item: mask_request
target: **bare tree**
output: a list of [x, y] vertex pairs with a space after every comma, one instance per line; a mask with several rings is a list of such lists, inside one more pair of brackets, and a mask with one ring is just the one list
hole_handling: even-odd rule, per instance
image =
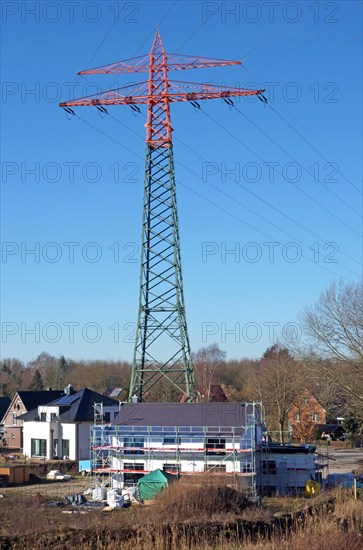
[[287, 419], [288, 411], [294, 400], [303, 387], [304, 379], [302, 375], [299, 371], [299, 365], [290, 354], [288, 349], [276, 344], [267, 349], [262, 358], [260, 364], [255, 380], [257, 397], [263, 402], [265, 408], [267, 425], [269, 430], [277, 428], [280, 441], [284, 442], [284, 432], [287, 431]]
[[302, 319], [305, 331], [310, 338], [315, 350], [323, 356], [330, 358], [334, 357], [339, 360], [351, 364], [358, 372], [363, 373], [363, 288], [361, 283], [347, 283], [341, 280], [337, 282], [333, 281], [327, 289], [321, 293], [313, 307], [307, 308], [303, 311]]
[[[305, 309], [302, 314], [302, 321], [305, 332], [308, 338], [309, 351], [314, 350], [319, 357], [330, 359], [328, 363], [321, 364], [321, 378], [338, 384], [344, 396], [348, 407], [357, 412], [362, 418], [363, 404], [363, 288], [361, 282], [345, 282], [341, 280], [332, 282], [328, 288], [320, 294], [319, 298], [313, 306]], [[306, 365], [312, 364], [309, 360], [310, 354], [306, 353], [305, 358]]]
[[199, 392], [204, 396], [203, 401], [210, 402], [211, 385], [215, 382], [215, 377], [217, 373], [225, 363], [226, 353], [219, 348], [218, 344], [214, 343], [204, 348], [200, 348], [193, 356], [193, 360], [195, 369], [195, 374], [196, 382]]
[[240, 360], [231, 360], [225, 363], [224, 367], [218, 373], [218, 380], [222, 385], [227, 396], [230, 401], [253, 401], [256, 397], [255, 386], [256, 388], [256, 373], [258, 373], [259, 366], [259, 362], [252, 359], [244, 358]]
[[18, 389], [26, 389], [28, 385], [29, 381], [26, 375], [27, 373], [24, 365], [19, 359], [13, 358], [5, 358], [0, 364], [0, 394], [8, 396], [12, 396]]

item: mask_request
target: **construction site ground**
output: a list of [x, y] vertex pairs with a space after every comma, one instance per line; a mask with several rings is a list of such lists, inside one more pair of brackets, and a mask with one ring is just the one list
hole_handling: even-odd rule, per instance
[[[74, 475], [77, 471], [77, 462], [51, 461], [38, 460], [38, 461], [27, 462], [31, 467], [31, 481], [27, 483], [3, 487], [0, 488], [0, 494], [7, 496], [33, 496], [40, 493], [46, 499], [62, 500], [66, 495], [73, 493], [82, 493], [95, 485], [95, 479], [90, 476]], [[329, 473], [348, 473], [352, 472], [359, 475], [363, 475], [363, 448], [357, 448], [353, 449], [346, 446], [341, 446], [337, 447], [324, 445], [319, 448], [318, 452], [329, 458]], [[62, 481], [46, 480], [46, 473], [57, 468], [64, 474], [73, 474], [72, 478], [68, 481]], [[15, 458], [7, 463], [24, 463], [20, 454], [11, 455], [10, 453], [2, 453], [1, 462], [5, 462], [7, 454]]]
[[345, 448], [343, 449], [332, 449], [328, 450], [327, 455], [329, 458], [329, 473], [348, 473], [352, 472], [356, 474], [363, 475], [363, 448], [353, 449]]

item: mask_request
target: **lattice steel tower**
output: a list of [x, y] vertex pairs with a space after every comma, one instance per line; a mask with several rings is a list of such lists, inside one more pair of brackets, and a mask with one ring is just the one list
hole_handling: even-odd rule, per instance
[[168, 380], [187, 401], [198, 401], [186, 320], [183, 289], [172, 141], [172, 129], [170, 115], [170, 103], [188, 101], [195, 105], [198, 100], [222, 98], [228, 101], [230, 96], [260, 95], [265, 90], [250, 90], [169, 80], [168, 71], [231, 65], [240, 65], [239, 61], [219, 60], [179, 54], [165, 53], [158, 29], [150, 53], [142, 56], [79, 72], [80, 75], [93, 74], [148, 73], [148, 80], [140, 83], [61, 103], [60, 105], [73, 115], [72, 106], [95, 106], [106, 113], [105, 105], [128, 105], [137, 110], [136, 105], [144, 104], [148, 107], [146, 127], [146, 155], [142, 233], [141, 273], [139, 305], [135, 345], [129, 396], [130, 401], [135, 394], [139, 400], [152, 399], [154, 386], [162, 379]]

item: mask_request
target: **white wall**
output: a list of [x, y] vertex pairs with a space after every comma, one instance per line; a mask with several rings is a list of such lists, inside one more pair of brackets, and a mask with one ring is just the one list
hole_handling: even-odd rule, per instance
[[23, 452], [27, 457], [31, 457], [31, 439], [45, 439], [47, 442], [47, 458], [50, 458], [50, 424], [46, 422], [32, 421], [30, 422], [24, 422], [23, 429]]
[[[176, 464], [180, 465], [181, 472], [192, 473], [199, 473], [204, 472], [205, 462], [203, 458], [195, 459], [183, 459], [179, 461], [170, 459], [148, 459], [141, 455], [137, 455], [122, 459], [114, 457], [112, 459], [112, 469], [119, 470], [124, 470], [124, 463], [144, 463], [144, 471], [152, 471], [156, 469], [161, 469], [168, 464]], [[227, 473], [242, 472], [242, 465], [238, 460], [234, 461], [233, 459], [225, 460], [221, 461], [216, 458], [209, 457], [208, 468], [213, 470], [212, 465], [225, 464]]]
[[[47, 459], [53, 459], [53, 447], [52, 443], [51, 430], [53, 430], [53, 441], [59, 439], [58, 456], [62, 459], [62, 440], [69, 440], [69, 454], [68, 458], [71, 460], [86, 459], [90, 458], [90, 444], [89, 435], [90, 423], [84, 423], [76, 424], [72, 423], [46, 422], [32, 421], [24, 423], [23, 431], [24, 453], [26, 456], [31, 457], [31, 439], [45, 439], [47, 442]], [[76, 437], [78, 431], [78, 441]]]
[[49, 422], [50, 422], [51, 418], [51, 414], [59, 415], [59, 408], [58, 406], [54, 406], [44, 405], [42, 406], [38, 406], [38, 411], [39, 419], [42, 412], [46, 414], [46, 421]]
[[[76, 432], [76, 424], [72, 423], [60, 423], [61, 434], [61, 439], [65, 440], [69, 440], [69, 460], [77, 460], [76, 451], [77, 453]], [[62, 452], [61, 448], [59, 450], [59, 456]], [[61, 455], [59, 458], [63, 458]], [[60, 443], [61, 445], [61, 440]]]
[[77, 460], [83, 460], [90, 459], [90, 430], [91, 422], [83, 422], [78, 425], [78, 455]]

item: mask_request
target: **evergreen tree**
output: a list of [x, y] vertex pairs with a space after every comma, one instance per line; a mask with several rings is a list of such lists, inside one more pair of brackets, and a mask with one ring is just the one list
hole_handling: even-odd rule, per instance
[[43, 390], [44, 388], [43, 380], [41, 375], [38, 369], [36, 369], [33, 375], [31, 386], [32, 389], [37, 390]]
[[62, 355], [59, 360], [58, 365], [60, 371], [63, 376], [66, 374], [69, 368], [69, 366], [64, 356]]

